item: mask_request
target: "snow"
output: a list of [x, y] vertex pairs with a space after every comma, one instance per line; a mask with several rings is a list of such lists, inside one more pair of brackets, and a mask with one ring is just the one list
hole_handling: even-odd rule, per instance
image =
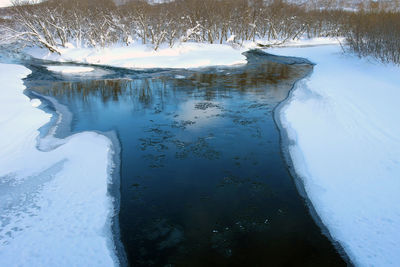
[[151, 47], [144, 45], [134, 44], [130, 46], [117, 46], [103, 49], [87, 48], [65, 48], [61, 49], [61, 55], [49, 53], [47, 50], [38, 48], [27, 49], [26, 52], [34, 57], [49, 60], [61, 62], [72, 62], [112, 66], [135, 69], [160, 68], [194, 68], [210, 66], [246, 64], [246, 58], [242, 54], [246, 48], [236, 49], [229, 45], [221, 44], [182, 43], [171, 48], [167, 47], [162, 47], [155, 51]]
[[38, 129], [50, 121], [51, 115], [37, 108], [42, 102], [38, 99], [29, 100], [23, 93], [24, 87], [21, 79], [29, 75], [29, 70], [21, 66], [15, 65], [0, 64], [0, 216], [0, 266], [112, 266], [118, 264], [111, 231], [111, 218], [114, 212], [112, 198], [108, 194], [108, 186], [111, 182], [112, 160], [112, 142], [103, 135], [92, 132], [85, 132], [73, 135], [65, 139], [59, 139], [52, 136], [40, 137]]
[[342, 53], [340, 45], [299, 48], [278, 48], [267, 50], [271, 53], [308, 58], [317, 64], [311, 76], [297, 84], [288, 101], [282, 107], [280, 115], [282, 126], [286, 130], [289, 140], [289, 150], [296, 172], [303, 181], [305, 190], [317, 213], [333, 238], [340, 242], [352, 261], [358, 266], [400, 266], [400, 175], [400, 106], [397, 102], [400, 98], [400, 67], [391, 65], [384, 65], [369, 59], [360, 59], [354, 56]]
[[55, 72], [58, 72], [64, 74], [85, 73], [94, 71], [94, 68], [88, 67], [67, 66], [46, 66], [48, 70]]
[[0, 8], [5, 7], [12, 6], [12, 1], [10, 0], [0, 0]]
[[30, 101], [30, 102], [33, 108], [34, 107], [39, 107], [41, 105], [41, 101], [38, 99], [33, 99], [31, 100]]
[[13, 6], [13, 3], [18, 3], [16, 4], [28, 2], [32, 4], [33, 3], [38, 3], [42, 1], [43, 0], [25, 0], [21, 1], [17, 0], [0, 0], [0, 8], [6, 7]]
[[235, 41], [236, 36], [235, 35], [231, 35], [227, 40], [228, 43], [231, 43]]
[[282, 43], [282, 40], [273, 40], [265, 41], [261, 40], [257, 41], [254, 43], [247, 43], [245, 44], [247, 48], [257, 48], [256, 44], [270, 45], [273, 47], [299, 47], [314, 46], [335, 45], [342, 43], [345, 43], [345, 38], [341, 37], [334, 38], [330, 37], [316, 37], [314, 38], [303, 38], [292, 40], [288, 40]]
[[[276, 46], [303, 46], [328, 45], [337, 44], [344, 41], [340, 38], [333, 38], [325, 37], [308, 39], [304, 38], [297, 40], [291, 40], [284, 43], [280, 40], [271, 40], [267, 42], [260, 40], [253, 42], [245, 42], [242, 46], [232, 43], [234, 36], [231, 36], [228, 41], [232, 44], [215, 44], [184, 42], [177, 44], [172, 48], [166, 46], [162, 46], [156, 51], [150, 46], [134, 43], [129, 46], [119, 45], [103, 49], [95, 48], [77, 48], [68, 43], [67, 48], [59, 48], [61, 55], [49, 52], [48, 50], [39, 48], [29, 48], [24, 51], [35, 58], [59, 62], [72, 62], [85, 64], [102, 65], [134, 69], [163, 68], [196, 68], [214, 66], [231, 66], [245, 64], [247, 63], [246, 58], [242, 53], [250, 49], [258, 48], [257, 43], [266, 44]], [[62, 71], [65, 75], [69, 70], [57, 69], [52, 68], [53, 71]]]
[[308, 46], [315, 46], [332, 45], [345, 42], [345, 38], [341, 37], [336, 38], [328, 37], [316, 37], [314, 38], [306, 39], [306, 38], [294, 40], [290, 40], [281, 45], [282, 46], [287, 47], [291, 47], [295, 46], [299, 47]]

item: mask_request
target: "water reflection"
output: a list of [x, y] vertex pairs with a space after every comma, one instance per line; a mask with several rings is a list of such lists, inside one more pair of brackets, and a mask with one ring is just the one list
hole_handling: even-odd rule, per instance
[[257, 64], [245, 68], [219, 69], [212, 73], [202, 72], [186, 71], [184, 78], [176, 79], [172, 76], [159, 76], [149, 78], [133, 79], [117, 79], [85, 80], [76, 82], [64, 81], [52, 83], [51, 87], [42, 85], [32, 86], [33, 89], [50, 96], [67, 96], [72, 98], [77, 95], [85, 99], [92, 96], [96, 97], [100, 96], [104, 103], [111, 101], [118, 102], [120, 98], [130, 97], [134, 103], [137, 102], [147, 105], [151, 104], [154, 95], [167, 96], [177, 90], [185, 89], [189, 95], [195, 90], [204, 90], [207, 100], [211, 101], [215, 99], [217, 94], [224, 94], [234, 89], [243, 93], [254, 92], [264, 92], [266, 87], [269, 88], [268, 92], [269, 96], [278, 102], [286, 97], [287, 90], [279, 89], [280, 85], [292, 82], [297, 77], [299, 77], [310, 70], [311, 66], [305, 64], [301, 67], [268, 62], [269, 63]]
[[295, 81], [308, 73], [313, 68], [309, 65], [286, 65], [261, 60], [238, 68], [214, 68], [200, 71], [188, 70], [153, 72], [149, 75], [137, 76], [123, 75], [123, 79], [115, 79], [47, 82], [35, 80], [30, 81], [30, 88], [53, 97], [70, 108], [74, 115], [74, 131], [95, 130], [105, 131], [116, 130], [122, 145], [120, 225], [122, 238], [131, 266], [344, 266], [343, 262], [327, 238], [320, 233], [298, 193], [281, 157], [279, 135], [273, 119], [273, 108], [284, 99]]

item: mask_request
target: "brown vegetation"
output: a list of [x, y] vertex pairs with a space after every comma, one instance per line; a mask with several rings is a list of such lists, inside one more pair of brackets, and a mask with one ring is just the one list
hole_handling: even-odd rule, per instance
[[355, 14], [351, 14], [348, 19], [347, 26], [348, 24], [348, 29], [345, 34], [350, 49], [361, 56], [366, 56], [371, 55], [384, 62], [394, 62], [400, 65], [400, 13], [381, 11], [373, 12]]

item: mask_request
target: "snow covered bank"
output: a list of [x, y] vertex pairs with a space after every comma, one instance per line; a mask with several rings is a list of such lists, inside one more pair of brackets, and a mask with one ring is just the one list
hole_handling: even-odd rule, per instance
[[76, 134], [64, 139], [57, 139], [51, 136], [45, 138], [51, 141], [41, 142], [38, 129], [50, 121], [51, 115], [37, 108], [41, 102], [37, 98], [31, 101], [23, 93], [24, 87], [21, 79], [29, 74], [29, 70], [21, 66], [0, 64], [0, 187], [0, 266], [111, 266], [119, 264], [117, 258], [112, 238], [111, 221], [114, 211], [112, 199], [108, 194], [108, 186], [111, 182], [110, 174], [111, 170], [112, 143], [105, 136], [91, 132]]
[[[265, 42], [261, 40], [254, 42], [245, 42], [241, 48], [237, 45], [222, 44], [189, 43], [182, 43], [170, 48], [165, 46], [156, 51], [152, 48], [148, 46], [139, 44], [133, 44], [129, 46], [117, 46], [103, 49], [87, 48], [74, 48], [72, 45], [67, 48], [60, 48], [61, 54], [49, 53], [47, 49], [34, 48], [26, 49], [25, 52], [36, 58], [60, 62], [70, 62], [118, 67], [136, 69], [159, 68], [194, 68], [214, 66], [229, 66], [242, 64], [246, 64], [246, 58], [242, 53], [251, 49], [258, 48], [258, 44], [277, 46], [304, 46], [327, 45], [337, 44], [344, 41], [339, 38], [313, 38], [309, 39], [290, 40], [282, 44], [280, 40], [271, 41]], [[63, 71], [64, 74], [68, 70], [55, 69], [49, 69], [56, 71]]]
[[156, 52], [149, 46], [135, 44], [131, 46], [123, 46], [100, 49], [88, 48], [69, 48], [61, 49], [61, 55], [48, 53], [48, 50], [36, 48], [32, 49], [27, 49], [26, 52], [36, 58], [62, 62], [73, 62], [94, 64], [136, 69], [157, 68], [193, 68], [211, 66], [227, 65], [246, 64], [246, 58], [241, 54], [245, 49], [233, 49], [230, 45], [189, 43], [183, 43], [172, 48], [167, 47], [161, 48]]
[[313, 74], [309, 78], [298, 83], [286, 105], [281, 110], [281, 121], [288, 134], [290, 154], [296, 171], [303, 180], [306, 192], [316, 211], [334, 239], [340, 242], [351, 259], [357, 266], [400, 266], [400, 200], [400, 104], [400, 67], [375, 63], [349, 55], [343, 55], [339, 46], [324, 46], [319, 47], [270, 49], [268, 52], [277, 54], [304, 57], [316, 63]]

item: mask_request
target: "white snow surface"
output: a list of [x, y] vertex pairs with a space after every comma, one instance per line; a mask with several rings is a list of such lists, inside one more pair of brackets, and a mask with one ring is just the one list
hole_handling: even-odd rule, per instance
[[[13, 3], [16, 2], [17, 4], [20, 3], [28, 2], [28, 0], [24, 0], [20, 1], [16, 0], [0, 0], [0, 8], [6, 7], [13, 6]], [[30, 3], [38, 3], [44, 0], [29, 0]]]
[[107, 186], [110, 182], [112, 142], [104, 136], [93, 132], [85, 132], [73, 135], [65, 139], [58, 139], [52, 136], [41, 138], [38, 129], [50, 121], [51, 115], [37, 108], [41, 102], [37, 99], [30, 100], [23, 93], [24, 87], [21, 79], [31, 72], [24, 67], [16, 65], [0, 64], [0, 219], [0, 266], [113, 266], [118, 264], [112, 238], [111, 225], [111, 217], [114, 212], [112, 198], [108, 194]]
[[345, 38], [340, 37], [336, 38], [328, 37], [316, 37], [314, 38], [302, 38], [293, 40], [289, 40], [283, 43], [282, 44], [282, 40], [276, 40], [262, 41], [264, 40], [257, 41], [257, 43], [273, 45], [271, 46], [276, 47], [301, 47], [314, 46], [335, 45], [345, 42]]
[[0, 0], [0, 8], [5, 7], [11, 6], [13, 5], [11, 0]]
[[54, 72], [58, 72], [64, 74], [69, 74], [82, 73], [93, 72], [94, 70], [95, 69], [91, 67], [87, 67], [69, 66], [47, 66], [47, 69]]
[[343, 53], [339, 45], [314, 47], [269, 49], [268, 52], [281, 55], [296, 56], [307, 58], [317, 64], [311, 76], [297, 84], [288, 101], [281, 109], [280, 118], [288, 134], [290, 155], [297, 173], [303, 181], [306, 192], [316, 211], [334, 239], [340, 242], [352, 261], [358, 266], [400, 266], [400, 110], [400, 67], [391, 65], [384, 65], [369, 59], [362, 59]]
[[[314, 38], [310, 39], [304, 38], [289, 41], [282, 44], [280, 40], [273, 40], [267, 41], [259, 40], [255, 42], [245, 42], [241, 47], [237, 44], [214, 44], [185, 42], [177, 44], [171, 48], [165, 45], [162, 46], [156, 51], [150, 46], [134, 43], [128, 46], [120, 45], [101, 49], [99, 48], [77, 48], [72, 43], [68, 43], [66, 48], [59, 48], [61, 55], [49, 52], [48, 50], [39, 48], [31, 48], [25, 49], [25, 52], [35, 58], [59, 62], [71, 62], [87, 64], [100, 65], [134, 69], [163, 68], [196, 68], [214, 66], [230, 66], [246, 64], [246, 58], [242, 53], [250, 49], [257, 48], [257, 43], [273, 45], [274, 46], [304, 46], [327, 45], [337, 44], [342, 40], [341, 38]], [[67, 70], [59, 69], [54, 69], [54, 71], [61, 71], [65, 74]]]
[[61, 55], [49, 53], [48, 50], [37, 48], [26, 49], [26, 52], [34, 57], [49, 60], [61, 62], [73, 62], [93, 64], [136, 69], [159, 68], [194, 68], [210, 66], [246, 64], [246, 58], [242, 54], [245, 50], [244, 48], [238, 49], [234, 49], [231, 45], [219, 44], [181, 43], [172, 48], [166, 47], [162, 47], [156, 51], [146, 45], [134, 44], [127, 46], [117, 46], [103, 49], [87, 48], [65, 48], [61, 49]]

